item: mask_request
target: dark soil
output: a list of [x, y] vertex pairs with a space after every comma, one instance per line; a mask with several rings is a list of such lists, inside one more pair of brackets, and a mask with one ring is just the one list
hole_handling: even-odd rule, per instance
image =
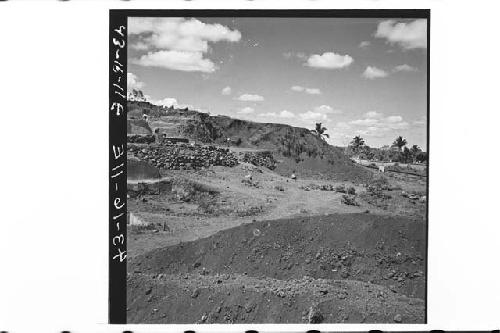
[[[426, 229], [423, 220], [367, 214], [334, 214], [334, 215], [256, 222], [225, 230], [207, 238], [155, 250], [129, 260], [128, 302], [130, 310], [127, 317], [132, 322], [308, 322], [309, 312], [320, 311], [323, 322], [393, 322], [393, 317], [399, 314], [403, 323], [424, 321]], [[155, 293], [146, 294], [148, 287], [155, 288]], [[196, 297], [191, 294], [199, 287]]]

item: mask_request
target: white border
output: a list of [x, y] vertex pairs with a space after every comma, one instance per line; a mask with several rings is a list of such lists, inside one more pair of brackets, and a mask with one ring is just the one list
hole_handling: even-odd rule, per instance
[[[0, 3], [0, 25], [2, 48], [0, 52], [0, 90], [2, 94], [2, 127], [0, 134], [2, 157], [0, 172], [4, 177], [0, 192], [2, 207], [0, 227], [0, 328], [16, 332], [31, 331], [120, 332], [125, 329], [142, 332], [182, 332], [186, 329], [194, 329], [198, 332], [241, 332], [250, 328], [265, 332], [297, 332], [309, 329], [353, 331], [382, 330], [491, 330], [500, 328], [500, 272], [498, 242], [500, 220], [497, 213], [499, 155], [496, 151], [499, 119], [498, 112], [498, 8], [495, 1], [359, 1], [355, 0], [335, 1], [236, 1], [171, 1], [116, 2], [102, 1], [39, 2], [13, 1]], [[107, 242], [108, 34], [108, 8], [223, 9], [245, 8], [280, 9], [291, 8], [378, 9], [431, 8], [431, 137], [428, 325], [321, 324], [317, 325], [176, 325], [167, 327], [157, 325], [107, 326]]]

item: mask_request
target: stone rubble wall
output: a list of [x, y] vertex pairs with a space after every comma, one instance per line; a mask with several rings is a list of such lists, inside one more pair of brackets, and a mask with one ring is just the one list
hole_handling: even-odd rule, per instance
[[235, 166], [239, 163], [237, 156], [228, 150], [230, 149], [211, 146], [206, 146], [177, 143], [173, 144], [149, 145], [144, 147], [132, 145], [128, 145], [127, 150], [136, 157], [151, 164], [157, 168], [171, 170], [198, 170], [203, 168], [207, 168], [211, 166], [226, 166], [231, 167]]
[[273, 171], [276, 167], [276, 163], [277, 163], [272, 154], [272, 152], [268, 151], [264, 151], [266, 152], [247, 152], [243, 153], [243, 155], [241, 159], [241, 161], [252, 164], [256, 166], [262, 166], [267, 168]]

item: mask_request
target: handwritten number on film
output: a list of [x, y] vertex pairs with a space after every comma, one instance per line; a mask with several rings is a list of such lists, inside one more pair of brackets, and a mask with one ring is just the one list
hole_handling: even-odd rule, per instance
[[[120, 25], [119, 27], [113, 30], [114, 35], [112, 41], [114, 47], [114, 51], [115, 58], [112, 66], [112, 70], [116, 75], [116, 81], [112, 83], [113, 93], [117, 100], [112, 102], [110, 109], [114, 116], [119, 117], [123, 116], [124, 107], [120, 99], [125, 99], [124, 78], [124, 71], [122, 61], [120, 61], [120, 52], [126, 45], [125, 27]], [[120, 198], [118, 193], [116, 193], [113, 202], [113, 214], [112, 218], [115, 223], [117, 233], [112, 239], [112, 243], [116, 250], [116, 254], [111, 258], [114, 260], [124, 261], [127, 256], [126, 251], [123, 246], [126, 238], [120, 229], [119, 219], [126, 215], [125, 208], [125, 198]], [[120, 179], [124, 177], [125, 157], [125, 148], [123, 144], [121, 145], [112, 145], [114, 159], [112, 161], [111, 176], [111, 180], [114, 184], [115, 191], [118, 192]]]

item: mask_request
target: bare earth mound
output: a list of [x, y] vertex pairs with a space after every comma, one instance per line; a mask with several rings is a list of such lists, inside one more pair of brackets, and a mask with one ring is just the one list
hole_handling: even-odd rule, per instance
[[328, 144], [308, 129], [277, 123], [261, 123], [221, 116], [214, 116], [193, 110], [170, 108], [164, 108], [145, 102], [128, 102], [128, 117], [138, 118], [145, 114], [150, 117], [147, 129], [141, 127], [143, 120], [129, 119], [129, 127], [134, 125], [130, 132], [134, 134], [146, 134], [154, 130], [160, 134], [164, 133], [168, 136], [186, 138], [196, 142], [210, 145], [227, 147], [228, 143], [234, 149], [266, 150], [272, 151], [275, 159], [279, 161], [275, 171], [280, 175], [289, 177], [293, 172], [302, 178], [343, 181], [351, 181], [356, 183], [367, 182], [372, 176], [372, 172], [355, 164], [344, 154], [342, 149]]
[[154, 250], [129, 260], [128, 292], [129, 322], [162, 322], [167, 323], [212, 322], [386, 322], [423, 323], [425, 311], [425, 223], [421, 220], [365, 214], [335, 214], [331, 215], [256, 222], [221, 231], [207, 238]]

